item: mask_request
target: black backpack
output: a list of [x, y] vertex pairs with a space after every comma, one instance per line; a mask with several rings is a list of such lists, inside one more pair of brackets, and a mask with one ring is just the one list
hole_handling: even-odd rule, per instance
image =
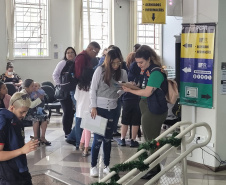
[[66, 64], [62, 70], [60, 76], [60, 85], [62, 90], [66, 92], [68, 92], [74, 90], [75, 90], [78, 80], [77, 79], [75, 76], [75, 62], [73, 61], [66, 61]]
[[173, 114], [179, 118], [181, 118], [181, 110], [180, 99], [178, 98], [172, 109]]

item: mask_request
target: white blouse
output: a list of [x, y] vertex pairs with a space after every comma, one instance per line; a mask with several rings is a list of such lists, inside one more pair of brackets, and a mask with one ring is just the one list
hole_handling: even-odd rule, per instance
[[90, 112], [89, 104], [90, 105], [89, 91], [80, 90], [77, 84], [74, 97], [76, 101], [76, 117], [82, 118], [83, 112], [89, 111]]

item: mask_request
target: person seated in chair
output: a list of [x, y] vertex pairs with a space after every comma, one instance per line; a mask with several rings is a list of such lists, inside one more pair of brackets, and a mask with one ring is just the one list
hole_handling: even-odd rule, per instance
[[25, 144], [24, 139], [24, 129], [22, 126], [21, 120], [24, 118], [30, 106], [30, 101], [27, 95], [23, 93], [17, 92], [12, 97], [10, 100], [8, 109], [0, 109], [0, 180], [0, 184], [3, 185], [32, 185], [31, 176], [28, 169], [27, 162], [26, 154], [36, 150], [38, 144], [38, 140], [32, 140]]
[[32, 101], [35, 100], [41, 96], [41, 98], [40, 98], [42, 102], [42, 103], [37, 106], [36, 109], [38, 115], [48, 114], [44, 111], [45, 102], [44, 100], [45, 92], [41, 87], [41, 86], [38, 82], [34, 82], [34, 90], [31, 94], [30, 97]]
[[11, 97], [12, 96], [8, 95], [8, 90], [5, 84], [1, 81], [0, 82], [0, 108], [4, 108], [8, 109], [9, 105], [9, 102]]
[[1, 75], [0, 76], [0, 80], [6, 83], [13, 83], [17, 90], [20, 87], [23, 82], [20, 76], [14, 72], [14, 67], [12, 63], [10, 62], [8, 62], [6, 68], [6, 72]]
[[[51, 142], [47, 141], [45, 137], [46, 129], [47, 129], [47, 125], [49, 121], [48, 115], [47, 114], [39, 115], [37, 114], [36, 107], [40, 105], [42, 102], [43, 95], [39, 95], [39, 96], [36, 100], [32, 101], [31, 100], [31, 105], [29, 110], [25, 118], [23, 119], [26, 121], [30, 121], [33, 123], [34, 137], [35, 139], [39, 139], [38, 137], [39, 127], [40, 125], [41, 131], [41, 135], [40, 140], [41, 144], [45, 144], [46, 146], [50, 146], [51, 144]], [[23, 90], [21, 92], [28, 94], [29, 98], [30, 99], [31, 99], [30, 96], [31, 94], [34, 90], [34, 81], [31, 79], [26, 79], [24, 82], [23, 86]]]

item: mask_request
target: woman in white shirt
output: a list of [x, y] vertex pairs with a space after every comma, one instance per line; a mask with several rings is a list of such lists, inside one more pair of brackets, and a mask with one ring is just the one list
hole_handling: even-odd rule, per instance
[[82, 73], [79, 79], [79, 81], [76, 87], [76, 89], [74, 97], [76, 101], [76, 126], [75, 124], [76, 130], [76, 141], [80, 142], [80, 144], [79, 149], [82, 150], [84, 149], [82, 156], [85, 157], [89, 155], [88, 150], [90, 140], [91, 136], [91, 132], [89, 130], [85, 129], [84, 128], [82, 132], [82, 127], [81, 129], [80, 126], [81, 122], [83, 114], [83, 113], [88, 112], [90, 112], [90, 108], [89, 107], [90, 103], [89, 92], [92, 78], [94, 70], [91, 68], [85, 68]]

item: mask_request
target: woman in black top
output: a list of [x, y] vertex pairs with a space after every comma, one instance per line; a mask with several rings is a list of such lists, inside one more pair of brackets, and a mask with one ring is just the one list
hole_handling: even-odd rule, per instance
[[8, 92], [8, 90], [5, 84], [1, 81], [0, 82], [0, 108], [4, 108], [8, 109], [9, 105], [9, 103], [11, 96], [7, 94]]
[[0, 76], [0, 80], [6, 83], [7, 81], [7, 83], [11, 82], [16, 86], [14, 87], [19, 88], [23, 82], [20, 76], [14, 72], [14, 67], [12, 63], [10, 62], [8, 62], [6, 68], [6, 72], [4, 73]]

